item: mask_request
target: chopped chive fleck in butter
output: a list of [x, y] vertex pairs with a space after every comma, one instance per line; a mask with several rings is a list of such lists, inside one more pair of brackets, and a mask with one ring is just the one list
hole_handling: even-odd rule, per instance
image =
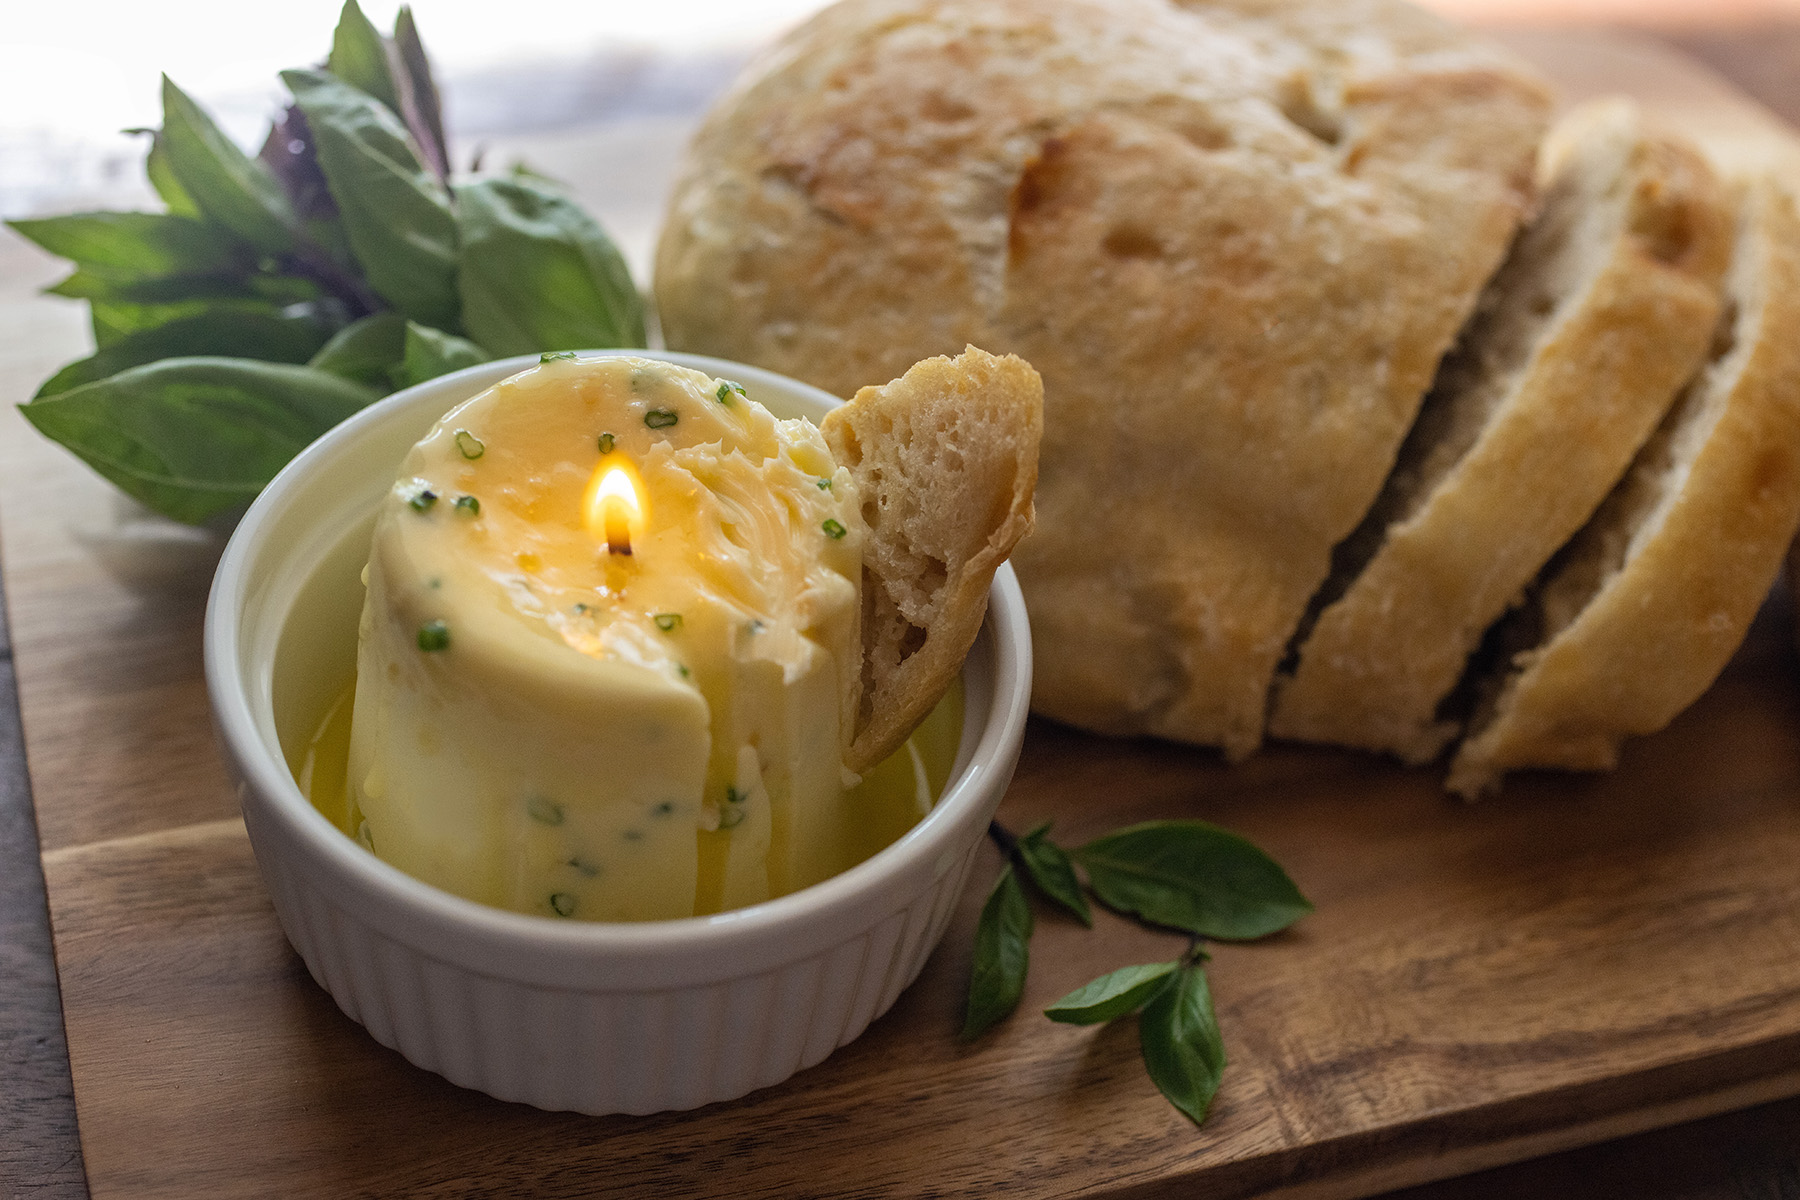
[[[655, 919], [721, 911], [787, 893], [841, 871], [904, 831], [940, 789], [956, 744], [930, 772], [912, 745], [858, 782], [841, 764], [861, 671], [860, 588], [863, 529], [856, 486], [809, 422], [779, 420], [724, 381], [653, 360], [549, 358], [452, 411], [409, 455], [372, 539], [347, 768], [346, 829], [365, 823], [383, 859], [447, 891], [516, 911], [589, 920]], [[421, 488], [456, 497], [455, 512], [419, 513], [410, 502]], [[896, 803], [870, 801], [874, 779]]]

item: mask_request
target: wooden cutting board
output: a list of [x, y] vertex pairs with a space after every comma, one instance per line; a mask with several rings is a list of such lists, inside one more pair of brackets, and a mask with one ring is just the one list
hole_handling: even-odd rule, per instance
[[[1094, 933], [1045, 913], [1021, 1012], [974, 1047], [954, 1039], [978, 894], [971, 894], [920, 981], [859, 1041], [782, 1086], [693, 1113], [607, 1120], [538, 1112], [459, 1090], [376, 1046], [314, 985], [278, 930], [211, 740], [198, 633], [214, 546], [119, 522], [114, 498], [79, 466], [28, 433], [10, 405], [83, 346], [79, 309], [27, 294], [56, 268], [9, 237], [0, 246], [0, 528], [25, 731], [44, 854], [83, 1147], [95, 1196], [391, 1195], [928, 1196], [1361, 1196], [1800, 1092], [1800, 682], [1787, 599], [1778, 595], [1719, 684], [1664, 734], [1635, 743], [1611, 776], [1522, 778], [1499, 800], [1470, 808], [1440, 795], [1437, 775], [1333, 750], [1277, 749], [1230, 769], [1209, 752], [1034, 727], [1001, 817], [1018, 828], [1048, 818], [1070, 842], [1147, 817], [1201, 816], [1245, 833], [1274, 853], [1318, 904], [1318, 914], [1264, 945], [1218, 948], [1211, 974], [1232, 1065], [1210, 1122], [1198, 1130], [1161, 1100], [1142, 1071], [1130, 1022], [1094, 1030], [1052, 1025], [1034, 1010], [1104, 969], [1173, 955], [1180, 942], [1102, 916]], [[1800, 155], [1772, 120], [1689, 62], [1647, 45], [1594, 35], [1513, 39], [1578, 95], [1622, 89], [1712, 142], [1726, 160], [1793, 168]]]

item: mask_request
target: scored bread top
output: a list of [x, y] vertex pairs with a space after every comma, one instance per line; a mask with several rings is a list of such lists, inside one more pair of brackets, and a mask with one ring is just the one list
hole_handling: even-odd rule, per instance
[[1505, 771], [1529, 767], [1610, 769], [1625, 737], [1658, 731], [1710, 685], [1742, 640], [1800, 523], [1800, 220], [1789, 195], [1770, 179], [1754, 180], [1741, 204], [1733, 260], [1726, 279], [1726, 303], [1709, 364], [1684, 393], [1595, 516], [1549, 567], [1527, 606], [1511, 620], [1501, 639], [1516, 652], [1503, 664], [1452, 763], [1448, 786], [1470, 798], [1495, 785]]
[[863, 558], [863, 667], [861, 692], [847, 764], [852, 771], [866, 771], [898, 748], [954, 681], [981, 625], [993, 575], [1031, 525], [1042, 424], [1042, 384], [1035, 370], [1015, 356], [997, 357], [971, 346], [955, 359], [940, 357], [920, 361], [887, 386], [862, 388], [849, 403], [829, 413], [820, 426], [837, 462], [852, 471], [868, 532]]
[[1273, 670], [1341, 542], [1373, 502], [1435, 371], [1532, 200], [1532, 164], [1550, 109], [1546, 91], [1507, 57], [1398, 0], [845, 0], [806, 24], [756, 62], [702, 125], [674, 194], [657, 256], [656, 290], [669, 346], [759, 363], [839, 392], [969, 342], [1022, 355], [1043, 374], [1046, 410], [1038, 530], [1014, 556], [1032, 610], [1038, 710], [1087, 728], [1223, 745], [1235, 757], [1257, 747]]
[[1730, 253], [1734, 216], [1725, 190], [1696, 150], [1645, 129], [1634, 105], [1622, 100], [1589, 105], [1560, 123], [1547, 148], [1543, 205], [1484, 294], [1478, 313], [1445, 364], [1380, 498], [1357, 531], [1334, 554], [1334, 577], [1313, 604], [1318, 615], [1291, 676], [1278, 680], [1269, 724], [1272, 735], [1390, 751], [1413, 763], [1433, 759], [1459, 726], [1437, 715], [1484, 633], [1600, 504], [1706, 354], [1720, 307], [1719, 287]]

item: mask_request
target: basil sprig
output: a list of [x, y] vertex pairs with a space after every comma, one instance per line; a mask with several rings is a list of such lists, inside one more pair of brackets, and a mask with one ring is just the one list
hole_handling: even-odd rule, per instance
[[1170, 1102], [1196, 1123], [1203, 1122], [1223, 1078], [1226, 1056], [1204, 969], [1206, 939], [1251, 940], [1277, 932], [1312, 911], [1312, 906], [1274, 860], [1245, 839], [1200, 820], [1149, 822], [1118, 830], [1068, 851], [1050, 841], [1048, 823], [1017, 837], [995, 823], [989, 832], [1008, 859], [979, 919], [962, 1036], [973, 1039], [1012, 1012], [1024, 992], [1034, 920], [1021, 879], [1029, 880], [1037, 894], [1091, 927], [1091, 913], [1076, 867], [1087, 873], [1086, 889], [1107, 908], [1145, 924], [1188, 932], [1189, 949], [1173, 961], [1121, 967], [1085, 984], [1044, 1010], [1051, 1020], [1078, 1025], [1099, 1024], [1137, 1013], [1141, 1054], [1151, 1079]]
[[217, 512], [247, 504], [279, 469], [310, 442], [375, 399], [377, 392], [351, 381], [304, 367], [245, 359], [199, 356], [170, 358], [125, 369], [112, 376], [33, 400], [21, 409], [39, 431], [69, 447], [100, 474], [151, 507], [178, 520], [197, 523]]
[[1152, 923], [1216, 939], [1251, 940], [1277, 932], [1312, 911], [1312, 907], [1279, 865], [1247, 840], [1203, 821], [1154, 821], [1114, 831], [1072, 851], [1096, 896], [1110, 908]]
[[1029, 902], [1011, 864], [1004, 866], [984, 905], [977, 928], [973, 972], [962, 1035], [970, 1040], [1010, 1013], [1019, 1003], [1028, 969], [1029, 946], [1034, 920]]
[[165, 78], [162, 125], [153, 134], [145, 170], [166, 212], [93, 212], [9, 222], [24, 237], [74, 264], [74, 271], [48, 291], [89, 302], [96, 353], [60, 369], [22, 409], [33, 424], [143, 503], [178, 520], [197, 522], [246, 504], [291, 456], [337, 421], [389, 391], [497, 357], [548, 348], [645, 345], [642, 302], [620, 255], [603, 230], [550, 180], [518, 167], [509, 176], [453, 180], [436, 85], [410, 9], [402, 8], [389, 38], [346, 0], [324, 67], [282, 73], [294, 98], [255, 157], [237, 147], [198, 104]]
[[1197, 962], [1184, 959], [1165, 985], [1149, 999], [1139, 1016], [1140, 1051], [1151, 1079], [1166, 1098], [1195, 1123], [1202, 1123], [1220, 1086], [1227, 1058], [1214, 1011], [1205, 974]]

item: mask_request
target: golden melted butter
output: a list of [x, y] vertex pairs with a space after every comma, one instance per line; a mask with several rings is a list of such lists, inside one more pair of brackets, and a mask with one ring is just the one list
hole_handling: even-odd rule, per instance
[[747, 389], [672, 365], [632, 358], [550, 361], [504, 381], [450, 411], [408, 455], [376, 521], [368, 562], [348, 763], [349, 797], [358, 838], [384, 860], [424, 881], [484, 904], [569, 919], [638, 920], [692, 915], [696, 903], [736, 909], [832, 875], [865, 825], [841, 762], [861, 668], [859, 580], [864, 532], [855, 482], [809, 422], [777, 420]]
[[[861, 783], [849, 790], [847, 802], [861, 819], [840, 829], [828, 856], [824, 878], [841, 872], [869, 858], [910, 830], [942, 795], [957, 757], [963, 720], [963, 690], [959, 679], [901, 749], [863, 776]], [[289, 769], [306, 798], [346, 836], [359, 840], [361, 821], [346, 783], [355, 689], [353, 676], [314, 723], [312, 736], [289, 755]], [[698, 832], [699, 867], [694, 912], [703, 915], [721, 912], [729, 836], [725, 831]], [[790, 891], [816, 880], [796, 881]]]

